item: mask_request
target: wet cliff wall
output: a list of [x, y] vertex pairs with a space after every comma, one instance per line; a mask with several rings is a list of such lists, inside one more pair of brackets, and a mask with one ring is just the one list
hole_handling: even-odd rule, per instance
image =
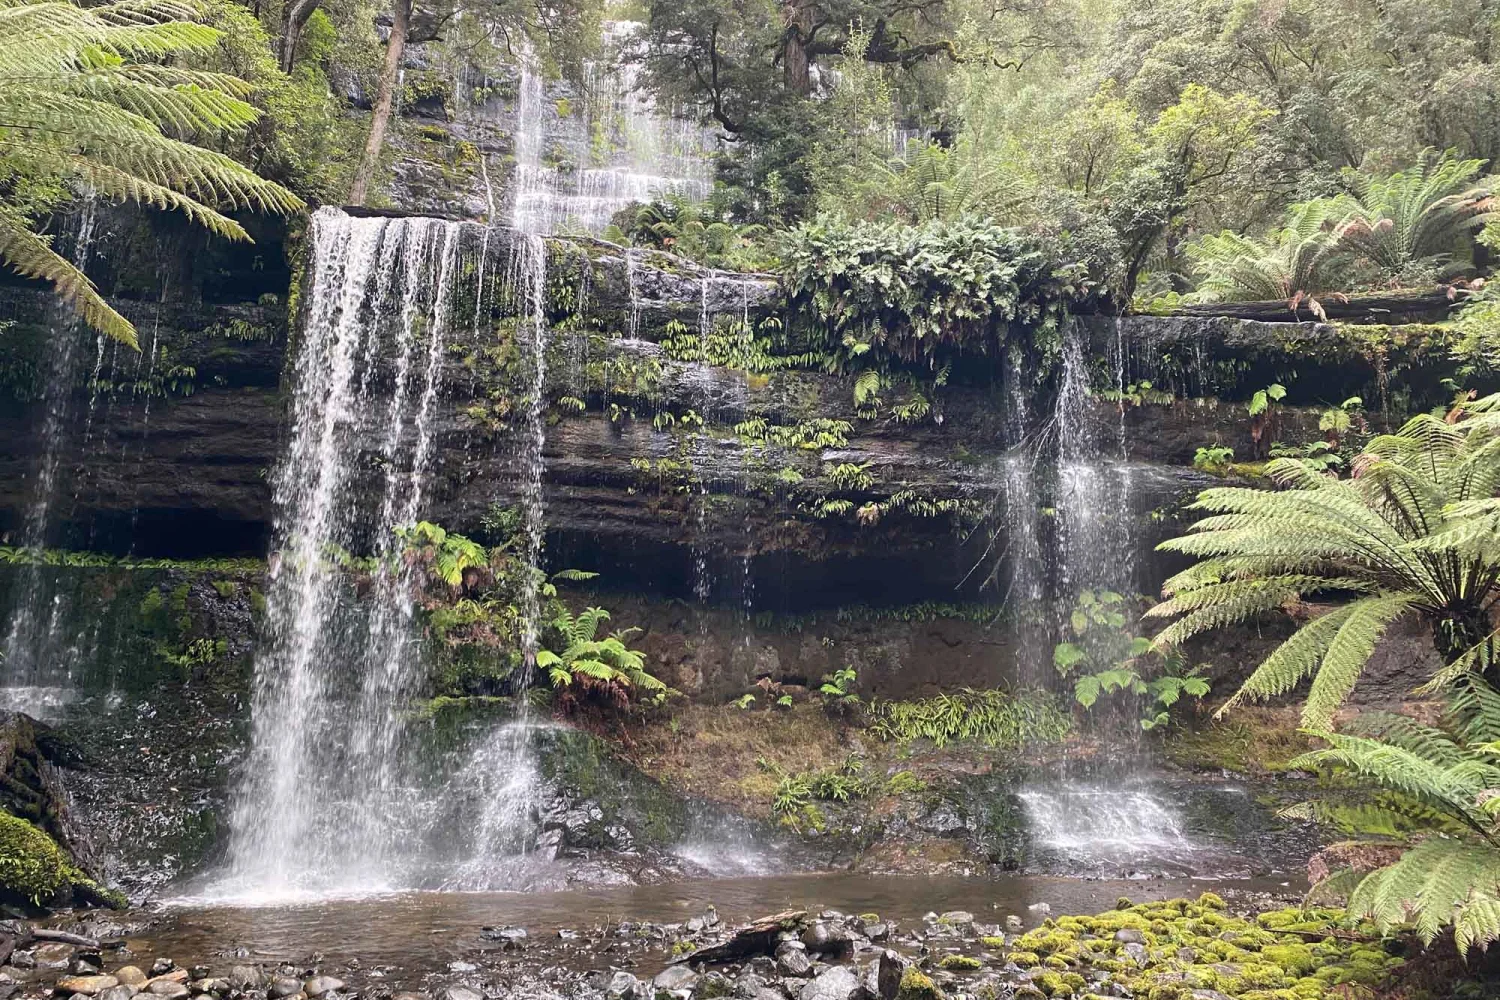
[[[1078, 317], [1075, 332], [1090, 348], [1073, 395], [1061, 395], [1056, 372], [1035, 371], [1019, 384], [983, 356], [958, 366], [942, 386], [896, 380], [875, 406], [857, 403], [856, 376], [829, 370], [822, 360], [778, 352], [775, 330], [787, 312], [774, 278], [711, 271], [670, 257], [565, 238], [548, 243], [544, 474], [548, 567], [597, 571], [599, 594], [636, 594], [648, 644], [684, 692], [728, 697], [762, 674], [803, 682], [857, 659], [868, 683], [892, 695], [927, 689], [962, 659], [959, 683], [988, 684], [1015, 676], [1016, 565], [1034, 557], [1011, 537], [1018, 520], [1035, 520], [1046, 547], [1056, 490], [1018, 494], [1006, 484], [1025, 451], [1005, 427], [1013, 393], [1025, 393], [1038, 435], [1062, 421], [1086, 424], [1090, 463], [1120, 485], [1102, 512], [1129, 542], [1129, 584], [1148, 593], [1171, 567], [1152, 548], [1182, 526], [1181, 502], [1222, 477], [1251, 479], [1273, 448], [1301, 449], [1330, 437], [1318, 424], [1350, 397], [1358, 397], [1342, 447], [1449, 399], [1452, 381], [1484, 378], [1472, 349], [1447, 324], [1276, 323], [1224, 317]], [[107, 246], [101, 280], [143, 331], [143, 352], [133, 355], [74, 330], [36, 288], [1, 288], [3, 396], [0, 412], [0, 527], [13, 539], [35, 492], [34, 469], [49, 446], [64, 457], [48, 545], [154, 558], [264, 557], [273, 516], [270, 479], [286, 430], [285, 376], [299, 302], [291, 268], [216, 257], [197, 244], [116, 225], [123, 242]], [[484, 314], [461, 295], [444, 350], [429, 519], [480, 538], [518, 500], [517, 431], [522, 396], [514, 308]], [[506, 230], [464, 227], [465, 266], [502, 277], [517, 240]], [[151, 236], [177, 251], [159, 255], [154, 286], [125, 266]], [[59, 337], [85, 337], [87, 343], [59, 383], [49, 366]], [[45, 441], [45, 412], [61, 398], [75, 415], [63, 441]], [[1251, 419], [1248, 399], [1274, 382], [1287, 390], [1267, 421]], [[1194, 460], [1204, 448], [1233, 452], [1216, 465]], [[809, 613], [823, 622], [796, 636]], [[889, 609], [924, 606], [905, 620]]]

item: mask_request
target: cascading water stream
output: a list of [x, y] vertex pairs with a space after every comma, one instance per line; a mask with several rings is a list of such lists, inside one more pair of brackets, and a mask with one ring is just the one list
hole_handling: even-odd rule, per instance
[[[309, 307], [294, 368], [290, 444], [275, 476], [276, 539], [268, 587], [264, 644], [257, 658], [252, 706], [252, 750], [234, 806], [229, 891], [251, 895], [364, 890], [399, 884], [403, 876], [401, 758], [405, 701], [422, 679], [422, 666], [411, 637], [410, 581], [396, 554], [395, 528], [412, 522], [422, 509], [424, 484], [433, 452], [433, 422], [459, 248], [460, 225], [432, 220], [352, 219], [328, 208], [314, 216]], [[349, 554], [369, 551], [373, 600], [350, 601]], [[369, 484], [361, 474], [374, 458], [383, 470], [378, 483]]]
[[[83, 658], [79, 638], [65, 626], [73, 616], [65, 593], [35, 560], [23, 566], [15, 583], [9, 626], [0, 645], [0, 707], [45, 719], [55, 716], [74, 696], [73, 669]], [[39, 437], [42, 448], [18, 540], [19, 546], [39, 556], [52, 531], [73, 406], [75, 367], [83, 340], [77, 319], [60, 311], [49, 332], [56, 345], [44, 393], [44, 415]], [[82, 270], [86, 270], [94, 239], [97, 201], [92, 197], [84, 199], [70, 259]], [[97, 352], [102, 359], [102, 337]]]
[[[1053, 681], [1052, 649], [1081, 592], [1131, 594], [1137, 540], [1130, 525], [1130, 478], [1123, 416], [1105, 423], [1091, 391], [1089, 372], [1091, 345], [1088, 327], [1071, 319], [1064, 321], [1059, 371], [1046, 439], [1018, 446], [1031, 431], [1030, 397], [1021, 360], [1012, 356], [1005, 373], [1007, 435], [1012, 447], [1001, 468], [1001, 487], [1006, 513], [1007, 602], [1014, 612], [1021, 674], [1028, 684], [1048, 686]], [[1094, 728], [1104, 743], [1104, 765], [1092, 764], [1075, 777], [1065, 761], [1062, 778], [1038, 776], [1019, 794], [1036, 841], [1043, 849], [1085, 854], [1095, 860], [1129, 861], [1146, 852], [1188, 847], [1174, 808], [1138, 777], [1146, 772], [1135, 705], [1123, 706], [1118, 718], [1108, 718], [1102, 701], [1092, 711], [1109, 719]], [[1124, 390], [1125, 354], [1120, 325], [1116, 322], [1109, 355], [1113, 389]], [[1052, 514], [1052, 535], [1043, 534], [1042, 510]]]

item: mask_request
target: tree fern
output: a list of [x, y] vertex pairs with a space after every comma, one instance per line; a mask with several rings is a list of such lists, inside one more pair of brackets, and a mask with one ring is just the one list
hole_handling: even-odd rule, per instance
[[[1460, 952], [1500, 939], [1500, 828], [1497, 824], [1497, 792], [1500, 788], [1500, 749], [1489, 737], [1500, 731], [1500, 693], [1483, 680], [1470, 675], [1453, 694], [1445, 728], [1431, 727], [1398, 716], [1372, 715], [1360, 721], [1367, 734], [1313, 732], [1329, 745], [1292, 761], [1294, 767], [1326, 772], [1332, 782], [1322, 800], [1300, 807], [1301, 814], [1336, 820], [1349, 832], [1408, 844], [1398, 860], [1361, 876], [1346, 871], [1333, 875], [1341, 884], [1356, 880], [1347, 892], [1350, 915], [1370, 918], [1382, 929], [1408, 925], [1427, 943], [1448, 927]], [[1344, 800], [1362, 791], [1375, 793], [1349, 806]]]
[[1494, 396], [1466, 405], [1449, 421], [1426, 415], [1410, 420], [1398, 433], [1376, 437], [1353, 463], [1351, 479], [1337, 479], [1293, 459], [1275, 459], [1266, 469], [1280, 489], [1216, 488], [1203, 491], [1191, 508], [1207, 514], [1184, 535], [1160, 546], [1200, 560], [1164, 583], [1163, 600], [1147, 614], [1177, 618], [1156, 637], [1159, 646], [1177, 645], [1197, 634], [1235, 624], [1314, 595], [1340, 603], [1312, 618], [1267, 658], [1223, 708], [1245, 699], [1278, 696], [1313, 678], [1303, 724], [1326, 729], [1388, 625], [1410, 611], [1424, 616], [1448, 667], [1439, 675], [1443, 684], [1492, 666], [1498, 637], [1491, 622], [1500, 576], [1496, 492], [1500, 487], [1500, 429]]
[[1440, 154], [1427, 149], [1412, 168], [1382, 178], [1349, 171], [1344, 175], [1352, 193], [1350, 217], [1339, 226], [1339, 240], [1375, 266], [1382, 278], [1389, 281], [1436, 280], [1451, 270], [1456, 243], [1465, 235], [1480, 230], [1495, 216], [1489, 184], [1476, 183], [1485, 162], [1475, 159], [1461, 159], [1451, 150]]
[[1295, 307], [1305, 300], [1315, 312], [1322, 312], [1316, 297], [1345, 288], [1348, 274], [1347, 259], [1339, 244], [1338, 229], [1346, 211], [1336, 200], [1318, 200], [1293, 206], [1285, 225], [1271, 231], [1261, 240], [1230, 232], [1204, 236], [1186, 246], [1185, 253], [1201, 280], [1193, 298], [1199, 301], [1286, 300]]
[[[216, 47], [222, 33], [203, 23], [204, 9], [190, 0], [128, 0], [87, 7], [57, 0], [35, 3], [0, 0], [0, 164], [16, 176], [55, 179], [104, 197], [178, 211], [217, 234], [232, 239], [249, 239], [243, 227], [220, 210], [243, 209], [286, 213], [302, 208], [297, 197], [228, 157], [190, 142], [244, 131], [260, 114], [246, 100], [250, 84], [230, 75], [194, 70], [187, 65]], [[134, 327], [107, 304], [80, 270], [57, 253], [18, 210], [0, 202], [0, 255], [17, 273], [49, 282], [88, 324], [115, 338], [134, 345]]]

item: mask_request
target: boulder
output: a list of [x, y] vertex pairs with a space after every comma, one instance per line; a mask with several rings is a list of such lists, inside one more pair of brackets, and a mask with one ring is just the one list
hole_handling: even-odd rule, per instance
[[670, 991], [691, 989], [700, 976], [685, 965], [675, 965], [669, 967], [656, 975], [652, 981], [653, 987], [658, 990], [665, 990]]
[[75, 975], [60, 978], [56, 984], [56, 990], [61, 993], [74, 994], [93, 997], [109, 989], [119, 985], [119, 980], [111, 975]]
[[[145, 972], [135, 965], [127, 965], [116, 970], [113, 974], [120, 984], [134, 987], [138, 989], [144, 987], [149, 978]], [[247, 985], [259, 985], [258, 977], [256, 982]]]
[[300, 993], [302, 988], [300, 980], [289, 976], [277, 976], [270, 984], [268, 994], [274, 1000], [294, 996]]
[[847, 968], [842, 966], [833, 966], [824, 971], [802, 988], [798, 996], [798, 1000], [849, 1000], [859, 988], [859, 982], [855, 975]]

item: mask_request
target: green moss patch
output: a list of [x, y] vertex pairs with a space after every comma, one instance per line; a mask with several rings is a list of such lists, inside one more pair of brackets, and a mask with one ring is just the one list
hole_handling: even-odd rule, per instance
[[1177, 899], [1122, 907], [1092, 916], [1065, 916], [1051, 919], [1013, 941], [1001, 960], [1021, 967], [1030, 985], [1045, 997], [1085, 997], [1088, 987], [1107, 996], [1101, 985], [1123, 987], [1130, 995], [1155, 1000], [1191, 1000], [1197, 992], [1212, 991], [1235, 1000], [1310, 1000], [1374, 990], [1404, 963], [1379, 945], [1380, 936], [1372, 925], [1349, 921], [1343, 911], [1331, 909], [1290, 909], [1267, 912], [1251, 919], [1227, 915], [1223, 898], [1210, 893], [1193, 900]]

